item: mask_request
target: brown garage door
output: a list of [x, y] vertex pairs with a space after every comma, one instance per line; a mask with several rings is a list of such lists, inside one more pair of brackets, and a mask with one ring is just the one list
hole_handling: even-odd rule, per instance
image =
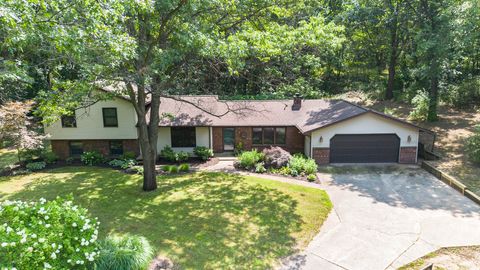
[[394, 134], [347, 134], [343, 135], [335, 135], [330, 142], [330, 163], [373, 163], [398, 162], [400, 140], [398, 136]]

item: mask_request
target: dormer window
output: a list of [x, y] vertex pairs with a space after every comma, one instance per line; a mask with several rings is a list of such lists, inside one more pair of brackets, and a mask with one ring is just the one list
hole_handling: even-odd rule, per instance
[[102, 108], [103, 115], [103, 119], [104, 127], [118, 127], [117, 108]]
[[61, 123], [63, 128], [76, 128], [77, 126], [75, 114], [73, 111], [73, 115], [65, 115], [61, 117]]

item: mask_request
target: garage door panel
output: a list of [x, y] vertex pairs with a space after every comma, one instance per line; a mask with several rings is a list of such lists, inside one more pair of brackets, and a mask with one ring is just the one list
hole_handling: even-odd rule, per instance
[[400, 140], [397, 135], [393, 134], [345, 134], [343, 135], [335, 135], [330, 142], [330, 162], [335, 163], [367, 163], [390, 162], [398, 162], [398, 156], [399, 152]]

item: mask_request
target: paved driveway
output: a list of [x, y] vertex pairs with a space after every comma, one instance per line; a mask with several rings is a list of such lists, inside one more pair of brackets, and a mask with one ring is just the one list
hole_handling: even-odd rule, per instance
[[342, 167], [334, 169], [333, 173], [321, 175], [322, 185], [328, 193], [334, 205], [334, 209], [319, 233], [310, 244], [305, 253], [294, 257], [285, 268], [290, 269], [319, 269], [323, 270], [336, 269], [394, 269], [441, 247], [449, 246], [480, 245], [480, 207], [418, 167], [398, 166], [384, 166], [382, 167]]

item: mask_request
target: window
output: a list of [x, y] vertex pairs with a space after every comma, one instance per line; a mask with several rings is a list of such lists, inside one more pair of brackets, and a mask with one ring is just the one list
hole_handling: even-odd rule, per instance
[[274, 128], [263, 128], [263, 144], [274, 144]]
[[284, 128], [276, 128], [275, 131], [275, 144], [285, 144], [286, 142], [286, 128], [282, 127]]
[[110, 141], [109, 143], [110, 155], [114, 156], [118, 156], [123, 155], [124, 151], [123, 150], [123, 142], [121, 141]]
[[262, 128], [252, 128], [252, 144], [255, 145], [265, 145], [282, 144], [286, 144], [286, 128], [284, 127], [275, 127], [277, 128], [269, 127], [266, 127]]
[[195, 147], [196, 145], [196, 136], [195, 127], [172, 127], [171, 130], [171, 137], [172, 147]]
[[61, 117], [61, 123], [63, 128], [73, 128], [77, 127], [76, 120], [74, 112], [73, 115], [65, 115]]
[[103, 117], [104, 127], [118, 127], [117, 109], [115, 108], [102, 108], [103, 113]]
[[70, 156], [79, 156], [83, 154], [83, 143], [79, 141], [71, 141], [70, 143], [69, 141]]
[[252, 143], [255, 144], [262, 144], [262, 128], [253, 128], [252, 133]]

